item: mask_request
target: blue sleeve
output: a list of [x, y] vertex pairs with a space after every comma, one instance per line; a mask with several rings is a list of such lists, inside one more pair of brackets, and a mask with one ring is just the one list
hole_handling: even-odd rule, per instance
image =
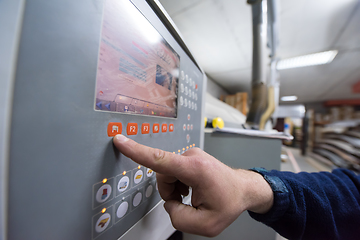
[[260, 168], [251, 169], [261, 174], [270, 185], [274, 194], [274, 205], [267, 214], [258, 214], [248, 211], [251, 217], [267, 225], [283, 236], [290, 239], [345, 239], [349, 240], [354, 239], [360, 239], [360, 177], [348, 170], [344, 169], [336, 169], [332, 173], [326, 172], [312, 173], [300, 172], [302, 173], [283, 172], [274, 170], [270, 171]]

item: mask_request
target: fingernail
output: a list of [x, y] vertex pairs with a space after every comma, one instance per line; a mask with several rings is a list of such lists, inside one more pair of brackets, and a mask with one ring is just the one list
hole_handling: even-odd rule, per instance
[[114, 137], [117, 142], [121, 143], [125, 142], [129, 140], [128, 138], [121, 134], [119, 134]]

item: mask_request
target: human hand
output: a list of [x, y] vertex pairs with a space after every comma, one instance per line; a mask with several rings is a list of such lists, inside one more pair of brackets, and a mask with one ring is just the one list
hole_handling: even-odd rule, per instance
[[[180, 231], [211, 237], [218, 235], [237, 218], [240, 214], [246, 210], [250, 210], [259, 213], [265, 213], [270, 209], [273, 203], [273, 193], [268, 183], [257, 173], [250, 171], [239, 169], [232, 169], [208, 154], [198, 148], [193, 148], [181, 155], [175, 154], [158, 149], [154, 149], [140, 144], [122, 135], [116, 135], [113, 141], [115, 146], [126, 156], [132, 159], [132, 160], [157, 172], [157, 180], [159, 192], [165, 202], [164, 206], [166, 211], [169, 213], [173, 226]], [[191, 206], [182, 204], [182, 195], [188, 195], [190, 186], [192, 189]]]

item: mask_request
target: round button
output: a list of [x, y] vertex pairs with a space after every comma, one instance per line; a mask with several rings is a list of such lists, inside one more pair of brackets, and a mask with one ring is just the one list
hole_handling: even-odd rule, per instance
[[111, 219], [111, 215], [108, 213], [104, 213], [104, 214], [100, 216], [100, 217], [97, 221], [95, 225], [95, 230], [97, 233], [101, 233], [102, 232], [107, 228], [110, 223]]
[[96, 198], [97, 202], [102, 203], [109, 199], [109, 198], [111, 195], [112, 189], [110, 185], [108, 184], [104, 184], [106, 185], [101, 186], [97, 192], [96, 194]]
[[134, 183], [136, 184], [140, 183], [143, 178], [143, 171], [141, 170], [139, 170], [135, 173], [134, 178]]
[[147, 177], [151, 177], [154, 173], [154, 171], [152, 169], [148, 168], [147, 169], [146, 173]]
[[141, 203], [142, 198], [142, 194], [143, 193], [139, 192], [134, 196], [133, 201], [133, 206], [136, 207]]
[[124, 201], [126, 202], [122, 202], [119, 206], [116, 213], [118, 218], [122, 218], [126, 213], [128, 210], [129, 205], [128, 202]]
[[118, 183], [118, 187], [117, 185], [118, 191], [122, 192], [126, 190], [128, 188], [130, 181], [130, 180], [128, 176], [123, 176], [125, 177], [122, 177]]
[[149, 185], [146, 190], [145, 194], [146, 198], [148, 198], [152, 195], [153, 191], [153, 186], [151, 185]]
[[182, 96], [180, 96], [180, 105], [182, 106], [184, 103], [184, 101]]

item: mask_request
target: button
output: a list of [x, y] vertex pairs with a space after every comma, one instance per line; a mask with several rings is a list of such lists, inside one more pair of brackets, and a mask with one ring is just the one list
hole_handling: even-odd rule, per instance
[[184, 124], [183, 127], [183, 131], [187, 130], [186, 129], [186, 124]]
[[142, 194], [143, 193], [139, 192], [136, 194], [135, 195], [133, 199], [133, 206], [136, 207], [141, 203], [142, 199]]
[[136, 135], [138, 131], [138, 124], [136, 123], [128, 123], [127, 128], [127, 135]]
[[195, 88], [197, 91], [198, 89], [198, 85], [196, 83]]
[[100, 216], [100, 217], [97, 221], [95, 225], [95, 231], [98, 233], [102, 232], [107, 228], [111, 221], [111, 215], [108, 213], [104, 213], [104, 214]]
[[188, 113], [187, 119], [190, 120], [191, 119], [191, 115], [189, 114]]
[[193, 124], [191, 124], [190, 129], [193, 130]]
[[118, 186], [117, 187], [119, 192], [123, 192], [127, 189], [130, 184], [130, 180], [128, 176], [123, 176], [125, 177], [122, 177], [118, 183]]
[[153, 191], [153, 187], [154, 186], [150, 185], [146, 188], [145, 194], [146, 198], [148, 198], [152, 195]]
[[195, 94], [195, 100], [199, 99], [198, 98], [197, 94]]
[[188, 123], [187, 125], [187, 129], [189, 132], [190, 128], [190, 125]]
[[195, 81], [193, 81], [193, 89], [195, 89]]
[[181, 80], [184, 80], [185, 76], [183, 69], [180, 74]]
[[187, 142], [191, 141], [190, 140], [190, 135], [188, 133], [186, 137]]
[[122, 123], [116, 122], [110, 122], [108, 125], [107, 129], [107, 133], [109, 137], [113, 137], [117, 135], [117, 134], [121, 134], [122, 132]]
[[160, 127], [161, 126], [157, 123], [155, 124], [153, 124], [153, 133], [159, 133]]
[[181, 93], [185, 92], [184, 91], [184, 87], [183, 83], [181, 83], [180, 88]]
[[189, 87], [185, 86], [185, 95], [188, 95], [188, 88]]
[[188, 80], [188, 75], [186, 74], [185, 78], [185, 82], [188, 83], [189, 79]]
[[125, 201], [121, 203], [118, 208], [116, 212], [117, 217], [120, 218], [121, 218], [127, 213], [129, 205], [127, 201]]
[[137, 184], [138, 184], [142, 181], [143, 177], [143, 172], [141, 169], [137, 171], [134, 176], [134, 183]]
[[167, 132], [167, 124], [162, 124], [162, 129], [161, 127], [162, 131], [163, 132]]
[[110, 195], [111, 197], [112, 187], [108, 184], [104, 184], [103, 186], [99, 188], [96, 194], [96, 201], [100, 203], [102, 203], [109, 199]]
[[194, 106], [194, 102], [192, 102], [192, 109], [196, 108]]
[[180, 96], [180, 105], [182, 106], [184, 103], [184, 101], [182, 96]]
[[190, 99], [192, 95], [192, 92], [189, 87], [189, 95]]
[[109, 103], [104, 106], [109, 110], [110, 110], [110, 103]]
[[102, 102], [98, 102], [97, 104], [96, 102], [96, 106], [100, 109], [102, 109]]
[[191, 109], [191, 101], [188, 101], [188, 108]]
[[173, 132], [174, 130], [174, 124], [169, 124], [169, 132]]
[[146, 174], [149, 179], [154, 173], [154, 171], [152, 169], [148, 168], [147, 169]]
[[186, 97], [184, 101], [184, 106], [187, 107], [188, 105]]
[[141, 129], [141, 133], [144, 134], [149, 134], [150, 130], [150, 124], [148, 123], [143, 123]]
[[191, 87], [193, 82], [192, 80], [193, 79], [189, 78], [189, 83]]
[[195, 106], [194, 107], [196, 112], [197, 108], [197, 104], [195, 102]]

